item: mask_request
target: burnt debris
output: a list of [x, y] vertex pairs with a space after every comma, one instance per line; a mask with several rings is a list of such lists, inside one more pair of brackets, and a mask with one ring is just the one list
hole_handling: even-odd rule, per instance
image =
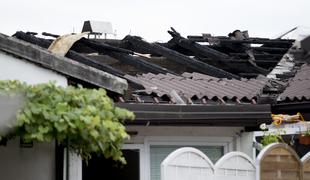
[[[212, 102], [224, 103], [229, 102], [238, 103], [242, 102], [253, 103], [260, 101], [260, 97], [266, 96], [266, 92], [275, 91], [273, 86], [266, 88], [270, 83], [268, 79], [264, 79], [261, 75], [265, 76], [273, 70], [278, 64], [283, 57], [292, 47], [294, 40], [288, 39], [275, 39], [250, 37], [246, 31], [237, 30], [230, 33], [226, 36], [212, 36], [209, 34], [204, 34], [200, 36], [190, 35], [186, 37], [183, 36], [173, 28], [167, 32], [171, 35], [171, 39], [167, 43], [148, 42], [140, 37], [127, 35], [123, 40], [107, 39], [93, 39], [83, 38], [75, 42], [65, 56], [75, 61], [122, 78], [127, 80], [129, 84], [129, 88], [127, 92], [124, 96], [115, 95], [115, 100], [120, 102], [124, 101], [153, 102], [157, 103], [166, 102], [173, 103], [173, 98], [169, 97], [170, 90], [178, 89], [178, 94], [187, 103], [199, 103], [204, 104]], [[42, 34], [48, 38], [41, 38], [37, 37], [37, 33], [31, 32], [24, 33], [19, 31], [12, 35], [19, 39], [39, 46], [47, 49], [51, 44], [59, 35], [44, 32]], [[225, 92], [225, 96], [221, 96], [216, 92]], [[212, 79], [203, 79], [207, 77], [212, 77]], [[241, 84], [244, 89], [239, 89]], [[166, 90], [165, 92], [161, 94], [162, 90]], [[183, 83], [193, 83], [190, 85]]]

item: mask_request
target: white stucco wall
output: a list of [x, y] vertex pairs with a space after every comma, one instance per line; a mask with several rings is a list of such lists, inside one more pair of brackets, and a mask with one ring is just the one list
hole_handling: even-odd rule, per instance
[[5, 146], [0, 146], [0, 179], [7, 180], [55, 180], [55, 147], [54, 143], [34, 143], [34, 146], [31, 148], [19, 148], [19, 139], [8, 141], [8, 144]]
[[255, 155], [253, 151], [253, 141], [254, 133], [252, 132], [245, 132], [241, 134], [240, 139], [240, 149], [237, 149], [237, 150], [245, 153], [250, 157], [252, 158], [256, 156]]
[[168, 137], [173, 137], [181, 141], [183, 137], [184, 141], [188, 138], [194, 140], [196, 139], [203, 142], [205, 138], [206, 141], [215, 142], [218, 140], [225, 141], [229, 144], [229, 151], [239, 151], [243, 152], [252, 157], [253, 151], [252, 145], [253, 137], [253, 133], [249, 132], [242, 132], [243, 127], [217, 127], [195, 126], [190, 127], [182, 126], [181, 127], [175, 126], [127, 126], [126, 130], [130, 132], [137, 132], [137, 135], [133, 135], [127, 143], [140, 144], [144, 144], [147, 139], [150, 138], [163, 139], [163, 141]]
[[150, 166], [150, 149], [152, 145], [165, 145], [194, 146], [224, 146], [224, 154], [233, 151], [240, 151], [245, 153], [252, 157], [253, 150], [251, 149], [252, 144], [251, 133], [243, 133], [244, 127], [222, 127], [190, 126], [127, 126], [126, 129], [129, 132], [134, 132], [138, 134], [132, 135], [130, 139], [129, 139], [124, 146], [124, 149], [138, 149], [140, 152], [140, 178], [146, 180], [150, 180], [151, 167]]
[[136, 131], [138, 134], [131, 137], [130, 142], [133, 143], [140, 144], [138, 143], [143, 143], [145, 138], [155, 136], [161, 136], [165, 137], [170, 136], [191, 137], [195, 138], [196, 137], [210, 137], [214, 138], [219, 137], [231, 137], [229, 138], [237, 137], [239, 133], [243, 130], [243, 127], [217, 127], [195, 126], [190, 127], [182, 126], [180, 127], [176, 126], [128, 126], [126, 127], [127, 131]]
[[[55, 147], [54, 143], [34, 143], [33, 148], [19, 148], [19, 140], [8, 141], [7, 146], [0, 146], [0, 179], [7, 180], [55, 180]], [[50, 81], [56, 81], [56, 84], [62, 86], [67, 86], [67, 78], [57, 73], [26, 61], [15, 57], [0, 51], [0, 80], [19, 80], [31, 84], [46, 83]], [[0, 108], [0, 121], [5, 122], [7, 118], [15, 117], [15, 114], [10, 111], [5, 110], [5, 108]], [[5, 96], [0, 99], [0, 106], [17, 106], [14, 99], [10, 104]]]
[[51, 81], [56, 81], [58, 85], [65, 86], [67, 86], [67, 79], [63, 76], [57, 73], [26, 61], [17, 58], [0, 51], [0, 80], [18, 80], [31, 84], [45, 83]]

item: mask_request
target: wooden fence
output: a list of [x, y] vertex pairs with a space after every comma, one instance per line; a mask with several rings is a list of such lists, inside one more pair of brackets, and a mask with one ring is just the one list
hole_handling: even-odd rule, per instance
[[262, 150], [258, 156], [256, 160], [256, 164], [257, 176], [260, 180], [302, 180], [302, 164], [300, 159], [294, 150], [286, 144], [271, 144]]
[[310, 152], [308, 152], [301, 160], [303, 164], [303, 179], [306, 180], [310, 180]]
[[165, 158], [161, 165], [161, 180], [310, 180], [310, 152], [300, 159], [294, 150], [289, 146], [287, 144], [275, 143], [264, 148], [257, 157], [255, 162], [245, 154], [241, 152], [231, 152], [226, 154], [222, 157], [214, 164], [211, 161], [206, 155], [197, 149], [189, 147], [180, 148], [173, 152]]

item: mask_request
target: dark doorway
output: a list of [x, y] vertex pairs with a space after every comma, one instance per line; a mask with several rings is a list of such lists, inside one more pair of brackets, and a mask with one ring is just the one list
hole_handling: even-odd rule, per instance
[[123, 154], [128, 164], [124, 165], [123, 165], [114, 161], [110, 159], [106, 159], [102, 156], [92, 156], [92, 159], [88, 161], [88, 166], [84, 161], [83, 164], [83, 170], [82, 174], [83, 180], [135, 180], [139, 180], [139, 150], [137, 149], [129, 149], [127, 150], [123, 150]]

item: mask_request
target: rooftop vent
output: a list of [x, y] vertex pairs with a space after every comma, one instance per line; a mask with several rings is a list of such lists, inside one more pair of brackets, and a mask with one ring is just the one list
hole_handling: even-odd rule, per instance
[[88, 35], [88, 39], [90, 35], [94, 35], [94, 38], [100, 38], [101, 35], [104, 35], [105, 39], [109, 33], [115, 36], [115, 33], [113, 33], [112, 24], [110, 22], [98, 21], [84, 21], [83, 28], [82, 27], [82, 32], [89, 32], [91, 33]]

